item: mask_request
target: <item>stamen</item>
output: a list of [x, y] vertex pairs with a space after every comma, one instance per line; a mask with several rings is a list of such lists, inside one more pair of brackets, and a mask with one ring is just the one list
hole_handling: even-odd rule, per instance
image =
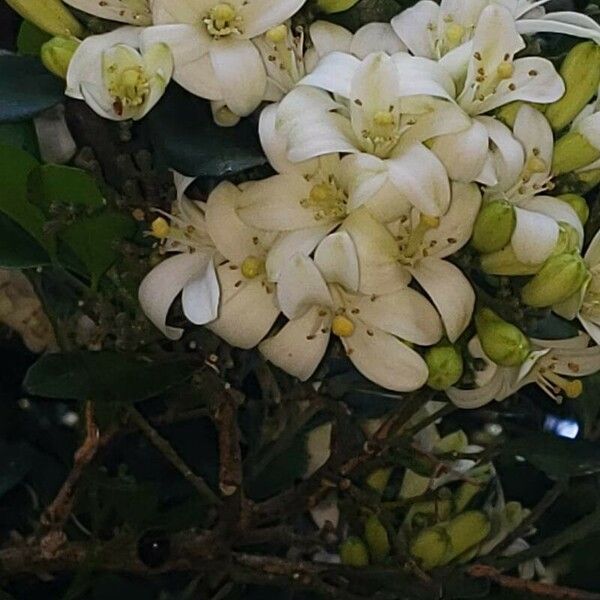
[[159, 239], [166, 239], [169, 235], [171, 228], [168, 222], [162, 217], [159, 217], [153, 221], [151, 227], [151, 232], [153, 236]]
[[414, 257], [421, 247], [422, 247], [424, 238], [429, 230], [437, 228], [440, 223], [439, 217], [422, 214], [418, 224], [411, 233], [406, 248], [403, 253], [406, 257], [410, 258]]
[[355, 330], [355, 326], [353, 322], [347, 317], [343, 315], [338, 315], [333, 319], [332, 326], [332, 331], [336, 336], [346, 338], [352, 336]]
[[266, 36], [267, 40], [275, 44], [280, 43], [286, 40], [288, 34], [288, 30], [286, 25], [282, 24], [278, 26], [271, 29], [266, 32]]

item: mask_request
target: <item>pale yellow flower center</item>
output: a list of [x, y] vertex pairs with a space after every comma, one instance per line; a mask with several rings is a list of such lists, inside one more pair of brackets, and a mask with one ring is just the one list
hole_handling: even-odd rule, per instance
[[241, 266], [241, 271], [244, 276], [248, 279], [253, 279], [257, 277], [265, 272], [265, 261], [261, 259], [254, 256], [248, 256], [243, 262]]
[[461, 24], [452, 22], [446, 26], [445, 31], [445, 36], [448, 43], [452, 48], [459, 45], [462, 40], [465, 33], [465, 29]]
[[334, 181], [330, 179], [330, 181], [317, 184], [313, 186], [308, 197], [302, 200], [300, 204], [304, 207], [312, 210], [316, 221], [320, 221], [324, 219], [334, 219], [343, 218], [346, 214], [347, 199], [343, 190], [339, 189]]
[[228, 3], [218, 3], [210, 9], [207, 17], [203, 19], [203, 23], [205, 24], [210, 35], [218, 38], [228, 36], [232, 34], [242, 34], [241, 27], [243, 23], [241, 18], [234, 7]]
[[332, 324], [332, 331], [336, 336], [346, 338], [352, 336], [355, 330], [355, 326], [352, 320], [347, 317], [343, 315], [338, 315], [334, 317]]
[[150, 87], [150, 82], [142, 66], [132, 66], [124, 69], [120, 69], [118, 63], [112, 63], [106, 68], [107, 80], [107, 88], [110, 95], [113, 99], [113, 107], [116, 113], [121, 116], [126, 108], [131, 107], [138, 107], [144, 103], [148, 95]]

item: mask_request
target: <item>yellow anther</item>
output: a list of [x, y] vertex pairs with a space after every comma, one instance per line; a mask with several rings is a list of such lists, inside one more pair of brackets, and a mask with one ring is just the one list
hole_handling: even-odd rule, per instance
[[395, 124], [395, 120], [394, 116], [391, 112], [387, 111], [379, 111], [374, 115], [373, 120], [376, 125], [381, 126], [389, 126]]
[[465, 28], [461, 25], [457, 23], [451, 23], [446, 27], [445, 32], [446, 38], [451, 45], [457, 45], [461, 42], [465, 32]]
[[164, 239], [168, 237], [171, 229], [169, 223], [163, 217], [159, 217], [153, 221], [151, 227], [151, 232], [153, 236], [159, 239]]
[[543, 173], [548, 170], [548, 166], [544, 160], [536, 156], [532, 156], [527, 162], [526, 166], [528, 171], [532, 173]]
[[282, 24], [269, 30], [265, 34], [268, 41], [276, 44], [282, 42], [287, 39], [288, 32], [287, 25]]
[[512, 77], [514, 72], [514, 67], [512, 63], [508, 61], [504, 61], [497, 67], [497, 74], [499, 78], [504, 79], [508, 79]]
[[578, 398], [583, 392], [583, 385], [581, 380], [577, 379], [568, 382], [564, 387], [565, 393], [569, 399], [573, 399]]
[[563, 392], [567, 398], [574, 399], [580, 396], [583, 391], [583, 385], [580, 379], [576, 379], [570, 380], [557, 374], [551, 370], [540, 371], [542, 387], [545, 389], [544, 385], [544, 380], [554, 387], [554, 392], [557, 393], [561, 391]]
[[435, 216], [428, 215], [422, 214], [420, 218], [420, 224], [430, 229], [438, 228], [440, 222], [440, 218]]
[[355, 330], [355, 325], [350, 319], [343, 315], [337, 315], [333, 320], [332, 327], [332, 331], [336, 336], [345, 338], [352, 336]]
[[248, 256], [243, 262], [241, 266], [241, 271], [244, 277], [249, 279], [253, 279], [257, 277], [264, 272], [265, 267], [265, 263], [262, 259], [252, 256]]
[[224, 22], [224, 23], [228, 22], [232, 20], [236, 17], [236, 11], [230, 4], [226, 3], [219, 3], [213, 7], [210, 11], [210, 18], [217, 23]]

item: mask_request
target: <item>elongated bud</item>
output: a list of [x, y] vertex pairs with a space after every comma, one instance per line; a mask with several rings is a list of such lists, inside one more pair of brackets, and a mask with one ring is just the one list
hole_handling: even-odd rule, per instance
[[374, 471], [366, 478], [366, 484], [372, 489], [380, 494], [384, 492], [389, 482], [393, 469], [391, 468], [381, 468]]
[[345, 11], [353, 7], [360, 0], [317, 0], [317, 5], [320, 10], [325, 13], [328, 14], [336, 13]]
[[447, 520], [452, 513], [455, 507], [454, 501], [449, 498], [439, 498], [434, 500], [418, 502], [412, 505], [407, 514], [405, 522], [411, 527], [416, 526], [427, 526]]
[[490, 534], [491, 526], [489, 519], [483, 512], [477, 511], [468, 511], [459, 515], [453, 519], [445, 526], [445, 530], [450, 540], [448, 552], [444, 558], [444, 565], [460, 556], [470, 549], [479, 544]]
[[589, 208], [586, 200], [581, 196], [577, 194], [572, 193], [568, 193], [557, 196], [557, 198], [568, 204], [574, 210], [582, 224], [585, 225], [589, 217]]
[[542, 265], [528, 265], [519, 261], [514, 252], [512, 246], [508, 246], [499, 251], [481, 256], [481, 269], [488, 274], [509, 276], [530, 275], [535, 274]]
[[521, 365], [530, 353], [530, 341], [519, 328], [505, 321], [488, 308], [478, 311], [475, 320], [478, 335], [485, 354], [495, 363], [502, 366], [512, 367]]
[[450, 539], [445, 529], [438, 525], [423, 530], [414, 538], [410, 544], [409, 550], [411, 555], [416, 559], [424, 570], [430, 570], [443, 564], [446, 556], [450, 548]]
[[570, 225], [566, 223], [561, 223], [559, 230], [559, 234], [557, 242], [551, 256], [578, 251], [580, 238], [579, 233]]
[[568, 126], [597, 93], [600, 82], [600, 46], [592, 41], [576, 44], [567, 55], [560, 68], [560, 74], [565, 83], [566, 91], [562, 98], [547, 107], [545, 114], [554, 131], [559, 131]]
[[340, 545], [340, 557], [342, 564], [355, 567], [363, 567], [369, 565], [369, 555], [367, 547], [363, 541], [358, 537], [353, 536], [349, 538]]
[[440, 344], [427, 350], [425, 356], [425, 360], [429, 370], [429, 376], [427, 384], [431, 389], [442, 391], [447, 389], [457, 383], [461, 377], [463, 372], [463, 359], [461, 354], [456, 347], [450, 344]]
[[365, 523], [364, 532], [364, 537], [367, 542], [372, 562], [377, 563], [383, 562], [390, 552], [391, 548], [387, 530], [376, 515], [371, 515]]
[[511, 204], [505, 201], [494, 201], [485, 205], [480, 211], [475, 222], [471, 242], [472, 246], [478, 251], [484, 254], [495, 252], [500, 250], [506, 246], [510, 241], [516, 225], [516, 218], [514, 208]]
[[556, 176], [581, 169], [596, 161], [600, 156], [600, 111], [577, 121], [571, 130], [557, 141], [554, 148], [552, 171]]
[[455, 508], [456, 512], [462, 512], [476, 495], [482, 490], [481, 486], [470, 482], [464, 482], [456, 491], [454, 495]]
[[85, 33], [85, 29], [74, 17], [61, 0], [7, 0], [7, 4], [23, 17], [47, 33], [58, 36], [69, 37], [73, 36], [78, 37], [82, 37]]
[[549, 258], [541, 269], [523, 288], [521, 292], [522, 301], [527, 305], [538, 308], [548, 307], [563, 301], [578, 291], [589, 276], [587, 268], [581, 256], [576, 253], [564, 253]]
[[56, 36], [41, 46], [41, 59], [45, 67], [54, 74], [62, 79], [66, 79], [68, 68], [71, 60], [80, 43], [76, 40]]
[[445, 454], [462, 451], [469, 443], [468, 437], [464, 431], [459, 429], [441, 438], [434, 444], [433, 451], [437, 454]]

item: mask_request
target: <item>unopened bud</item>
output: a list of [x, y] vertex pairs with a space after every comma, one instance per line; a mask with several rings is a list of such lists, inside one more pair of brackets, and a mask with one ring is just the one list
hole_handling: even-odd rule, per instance
[[377, 563], [383, 562], [390, 552], [391, 548], [387, 530], [376, 515], [371, 515], [365, 523], [364, 532], [364, 537], [367, 542], [372, 562]]
[[450, 540], [448, 552], [444, 559], [444, 565], [460, 556], [470, 549], [479, 544], [488, 536], [491, 530], [491, 525], [489, 519], [483, 512], [477, 511], [468, 511], [459, 515], [453, 519], [445, 526], [445, 530]]
[[317, 5], [320, 10], [325, 13], [328, 14], [336, 13], [345, 11], [353, 7], [360, 0], [317, 0]]
[[434, 444], [433, 449], [436, 454], [447, 454], [453, 452], [460, 452], [468, 445], [469, 441], [465, 432], [459, 429], [441, 438]]
[[567, 55], [560, 68], [560, 74], [565, 83], [566, 91], [562, 98], [547, 107], [545, 114], [554, 131], [559, 131], [568, 126], [597, 93], [600, 82], [600, 46], [591, 40], [575, 45]]
[[554, 147], [552, 170], [555, 176], [561, 175], [567, 173], [583, 168], [600, 158], [600, 150], [580, 131], [572, 130], [559, 139], [556, 143]]
[[540, 104], [526, 103], [522, 101], [514, 101], [499, 108], [496, 113], [496, 117], [505, 124], [512, 129], [515, 123], [517, 115], [521, 107], [526, 104], [543, 113], [546, 105]]
[[560, 200], [568, 204], [574, 210], [582, 224], [585, 225], [589, 217], [589, 208], [586, 200], [581, 195], [570, 193], [566, 193], [568, 194], [563, 194], [557, 197]]
[[530, 341], [519, 328], [505, 321], [488, 308], [483, 308], [476, 314], [475, 321], [478, 335], [485, 354], [496, 364], [507, 367], [519, 366], [525, 361], [530, 352]]
[[438, 498], [433, 500], [414, 503], [410, 508], [405, 521], [409, 527], [426, 525], [427, 526], [447, 520], [452, 513], [455, 507], [453, 500], [448, 498]]
[[80, 43], [75, 39], [56, 36], [41, 46], [41, 59], [45, 67], [51, 72], [62, 79], [66, 79], [68, 68], [71, 60]]
[[427, 385], [434, 390], [442, 391], [447, 389], [457, 383], [461, 377], [463, 372], [463, 359], [461, 354], [456, 347], [450, 344], [440, 344], [427, 350], [425, 356], [425, 360], [429, 370], [429, 377], [427, 381]]
[[7, 4], [25, 19], [44, 31], [52, 35], [67, 37], [83, 37], [85, 34], [85, 29], [75, 18], [61, 0], [45, 0], [41, 1], [31, 0], [7, 0]]
[[393, 468], [381, 468], [374, 471], [366, 478], [366, 484], [372, 489], [380, 494], [384, 492], [389, 482], [392, 472]]
[[369, 565], [369, 555], [367, 547], [363, 541], [358, 537], [353, 536], [349, 538], [341, 544], [339, 552], [342, 564], [355, 567], [363, 567]]
[[505, 201], [494, 201], [485, 205], [480, 211], [475, 222], [473, 232], [471, 243], [478, 252], [485, 254], [498, 251], [505, 247], [510, 241], [516, 225], [516, 219], [514, 207], [509, 203]]
[[579, 290], [589, 276], [588, 270], [581, 256], [577, 253], [565, 253], [550, 257], [539, 272], [524, 286], [521, 292], [522, 301], [527, 305], [537, 308], [548, 307], [562, 302]]
[[494, 275], [507, 276], [518, 276], [535, 274], [539, 270], [540, 266], [528, 265], [519, 261], [514, 252], [512, 246], [507, 246], [501, 250], [493, 253], [482, 255], [480, 260], [482, 270], [486, 273]]
[[565, 253], [570, 253], [579, 250], [580, 234], [572, 226], [566, 223], [562, 223], [559, 227], [559, 234], [557, 242], [551, 255], [557, 255]]
[[464, 482], [456, 491], [454, 495], [455, 509], [458, 512], [462, 512], [476, 495], [481, 491], [481, 486], [470, 482]]
[[590, 191], [597, 186], [600, 182], [600, 168], [596, 169], [592, 169], [575, 173], [578, 181], [578, 186], [581, 193], [586, 193]]
[[445, 529], [438, 525], [423, 530], [414, 538], [410, 544], [409, 550], [411, 555], [416, 559], [424, 570], [430, 570], [443, 564], [450, 547], [450, 539]]

